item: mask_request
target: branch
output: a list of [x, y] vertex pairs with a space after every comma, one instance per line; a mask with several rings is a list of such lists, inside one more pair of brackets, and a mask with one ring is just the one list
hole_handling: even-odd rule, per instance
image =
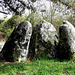
[[55, 3], [59, 1], [61, 3], [64, 5], [68, 6], [68, 9], [72, 7], [73, 6], [60, 0], [50, 0]]
[[0, 13], [7, 14], [8, 14], [8, 13], [1, 11], [0, 12]]
[[69, 4], [62, 1], [59, 2], [62, 3], [64, 5], [68, 6], [68, 8], [69, 8], [73, 7]]

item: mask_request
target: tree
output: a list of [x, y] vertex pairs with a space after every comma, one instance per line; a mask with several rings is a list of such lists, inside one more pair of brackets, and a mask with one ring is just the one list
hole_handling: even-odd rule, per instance
[[61, 3], [64, 5], [66, 5], [68, 9], [72, 7], [72, 2], [73, 4], [74, 0], [50, 0], [54, 2], [55, 2], [55, 3], [59, 1]]
[[21, 15], [27, 7], [27, 9], [28, 9], [32, 9], [30, 10], [35, 11], [34, 6], [33, 8], [32, 3], [36, 1], [37, 0], [27, 0], [27, 3], [26, 0], [0, 0], [0, 8], [2, 8], [2, 11], [1, 9], [0, 13], [8, 14], [12, 13], [17, 15]]

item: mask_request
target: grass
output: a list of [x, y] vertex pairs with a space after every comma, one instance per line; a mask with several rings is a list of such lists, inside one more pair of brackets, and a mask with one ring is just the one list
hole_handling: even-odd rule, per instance
[[33, 59], [34, 60], [30, 62], [24, 61], [23, 61], [19, 63], [18, 62], [5, 64], [5, 62], [0, 62], [0, 75], [75, 75], [75, 63], [74, 62], [65, 60], [61, 61], [57, 59], [53, 59], [46, 57], [39, 57], [41, 58]]

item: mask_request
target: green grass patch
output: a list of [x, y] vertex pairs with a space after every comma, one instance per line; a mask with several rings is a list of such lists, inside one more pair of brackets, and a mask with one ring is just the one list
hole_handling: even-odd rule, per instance
[[1, 61], [0, 64], [0, 75], [75, 75], [75, 63], [71, 61], [65, 60], [62, 61], [58, 59], [52, 59], [48, 57], [39, 57], [41, 58], [33, 59], [31, 62], [23, 61], [19, 63], [15, 62], [15, 63], [4, 64], [4, 61], [3, 64]]

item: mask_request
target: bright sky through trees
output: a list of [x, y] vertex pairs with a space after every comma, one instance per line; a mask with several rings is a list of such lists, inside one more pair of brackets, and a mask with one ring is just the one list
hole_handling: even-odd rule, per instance
[[[32, 3], [32, 2], [30, 3], [34, 5], [33, 6], [39, 14], [41, 11], [42, 13], [49, 14], [52, 9], [56, 11], [55, 14], [59, 14], [61, 18], [62, 15], [64, 18], [67, 16], [71, 16], [69, 15], [73, 14], [73, 12], [71, 8], [67, 9], [66, 5], [64, 5], [61, 3], [59, 4], [58, 2], [58, 5], [57, 5], [50, 0], [36, 0], [36, 2]], [[5, 17], [6, 16], [11, 17], [11, 13], [10, 15], [8, 14], [9, 15], [1, 13], [0, 13], [0, 17]], [[26, 7], [25, 12], [25, 14], [27, 15], [32, 11], [29, 11]], [[25, 0], [25, 3], [28, 3], [28, 0]], [[1, 6], [0, 8], [0, 12], [2, 10]], [[61, 6], [58, 6], [59, 5]], [[65, 12], [66, 13], [64, 13], [64, 12]], [[64, 14], [64, 17], [63, 15]]]

